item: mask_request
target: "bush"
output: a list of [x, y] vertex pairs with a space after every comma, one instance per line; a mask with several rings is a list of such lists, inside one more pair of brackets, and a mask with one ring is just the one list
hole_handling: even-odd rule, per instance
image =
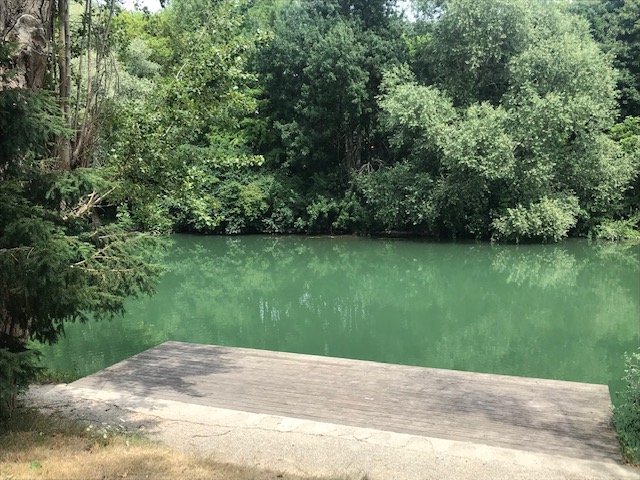
[[618, 220], [604, 220], [595, 230], [595, 234], [596, 238], [614, 241], [623, 241], [625, 240], [640, 241], [640, 230], [637, 229], [640, 224], [640, 215], [637, 215], [628, 219]]
[[17, 396], [25, 391], [38, 374], [41, 368], [37, 366], [38, 356], [38, 352], [30, 350], [13, 351], [8, 348], [0, 348], [0, 420], [4, 419], [10, 416], [15, 408]]
[[624, 381], [626, 382], [626, 387], [623, 391], [619, 393], [620, 402], [619, 406], [615, 408], [615, 422], [618, 435], [622, 449], [623, 455], [628, 462], [640, 465], [640, 348], [637, 353], [626, 356], [626, 365]]
[[371, 230], [400, 231], [429, 231], [437, 216], [437, 212], [431, 197], [434, 183], [430, 175], [416, 170], [407, 161], [390, 167], [364, 174], [356, 175], [355, 180], [355, 187], [362, 198], [363, 207], [370, 217]]
[[505, 214], [494, 220], [493, 225], [495, 230], [494, 239], [499, 240], [505, 239], [519, 241], [523, 239], [537, 239], [557, 241], [566, 237], [570, 229], [576, 225], [579, 208], [576, 197], [569, 195], [563, 198], [553, 198], [543, 197], [539, 202], [533, 203], [526, 207], [519, 205], [515, 208], [508, 208]]

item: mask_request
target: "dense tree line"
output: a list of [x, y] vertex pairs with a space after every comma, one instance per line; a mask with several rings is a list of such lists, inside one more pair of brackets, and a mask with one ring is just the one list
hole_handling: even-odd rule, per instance
[[403, 14], [394, 1], [302, 0], [292, 2], [175, 0], [157, 14], [122, 12], [115, 18], [114, 58], [132, 84], [114, 96], [109, 129], [101, 133], [111, 149], [103, 155], [130, 186], [121, 201], [138, 224], [149, 229], [214, 233], [291, 232], [404, 232], [448, 238], [473, 238], [544, 241], [591, 235], [615, 239], [637, 236], [639, 209], [638, 99], [640, 95], [638, 1], [584, 0], [566, 3], [526, 0], [414, 1], [412, 15]]

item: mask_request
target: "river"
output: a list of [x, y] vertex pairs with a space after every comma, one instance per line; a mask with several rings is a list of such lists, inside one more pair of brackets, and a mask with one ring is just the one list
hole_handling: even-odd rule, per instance
[[55, 345], [42, 347], [44, 366], [84, 376], [168, 340], [306, 353], [432, 367], [607, 384], [618, 381], [623, 374], [623, 355], [640, 347], [640, 246], [574, 240], [552, 245], [497, 245], [486, 243], [450, 243], [346, 237], [257, 236], [235, 237], [175, 235], [165, 261], [168, 269], [154, 296], [127, 301], [126, 316], [109, 321], [66, 325], [66, 336]]

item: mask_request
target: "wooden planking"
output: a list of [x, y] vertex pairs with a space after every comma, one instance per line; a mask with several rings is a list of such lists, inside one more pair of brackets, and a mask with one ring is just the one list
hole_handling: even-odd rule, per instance
[[115, 390], [143, 396], [250, 412], [276, 415], [462, 441], [583, 458], [619, 461], [620, 452], [611, 421], [609, 392], [607, 386], [386, 364], [364, 361], [248, 349], [167, 342], [71, 384], [78, 387]]

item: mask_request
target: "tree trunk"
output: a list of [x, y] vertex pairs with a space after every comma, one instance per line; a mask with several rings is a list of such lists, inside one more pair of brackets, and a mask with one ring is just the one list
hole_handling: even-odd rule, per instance
[[52, 29], [52, 5], [51, 0], [0, 0], [0, 38], [6, 42], [15, 42], [17, 49], [13, 57], [13, 70], [15, 74], [4, 83], [0, 77], [0, 89], [14, 88], [38, 89], [43, 87], [47, 70], [47, 62], [50, 49], [50, 41]]
[[[52, 0], [0, 0], [0, 38], [3, 43], [13, 43], [15, 47], [10, 59], [11, 74], [5, 78], [0, 75], [0, 90], [11, 89], [26, 89], [37, 90], [44, 86], [47, 70], [53, 24]], [[26, 345], [29, 337], [29, 325], [22, 325], [11, 318], [2, 304], [0, 304], [0, 336], [14, 338], [17, 342]]]
[[362, 163], [362, 148], [363, 136], [360, 128], [358, 128], [346, 134], [345, 139], [345, 156], [344, 161], [346, 169], [349, 171], [355, 170], [361, 167]]
[[[69, 27], [69, 5], [68, 0], [58, 0], [58, 16], [59, 20], [58, 35], [59, 83], [59, 100], [63, 118], [68, 126], [70, 122], [69, 106], [70, 86], [71, 81], [70, 68], [70, 50]], [[69, 137], [61, 136], [59, 139], [59, 164], [61, 170], [69, 170], [71, 167], [71, 149]]]

